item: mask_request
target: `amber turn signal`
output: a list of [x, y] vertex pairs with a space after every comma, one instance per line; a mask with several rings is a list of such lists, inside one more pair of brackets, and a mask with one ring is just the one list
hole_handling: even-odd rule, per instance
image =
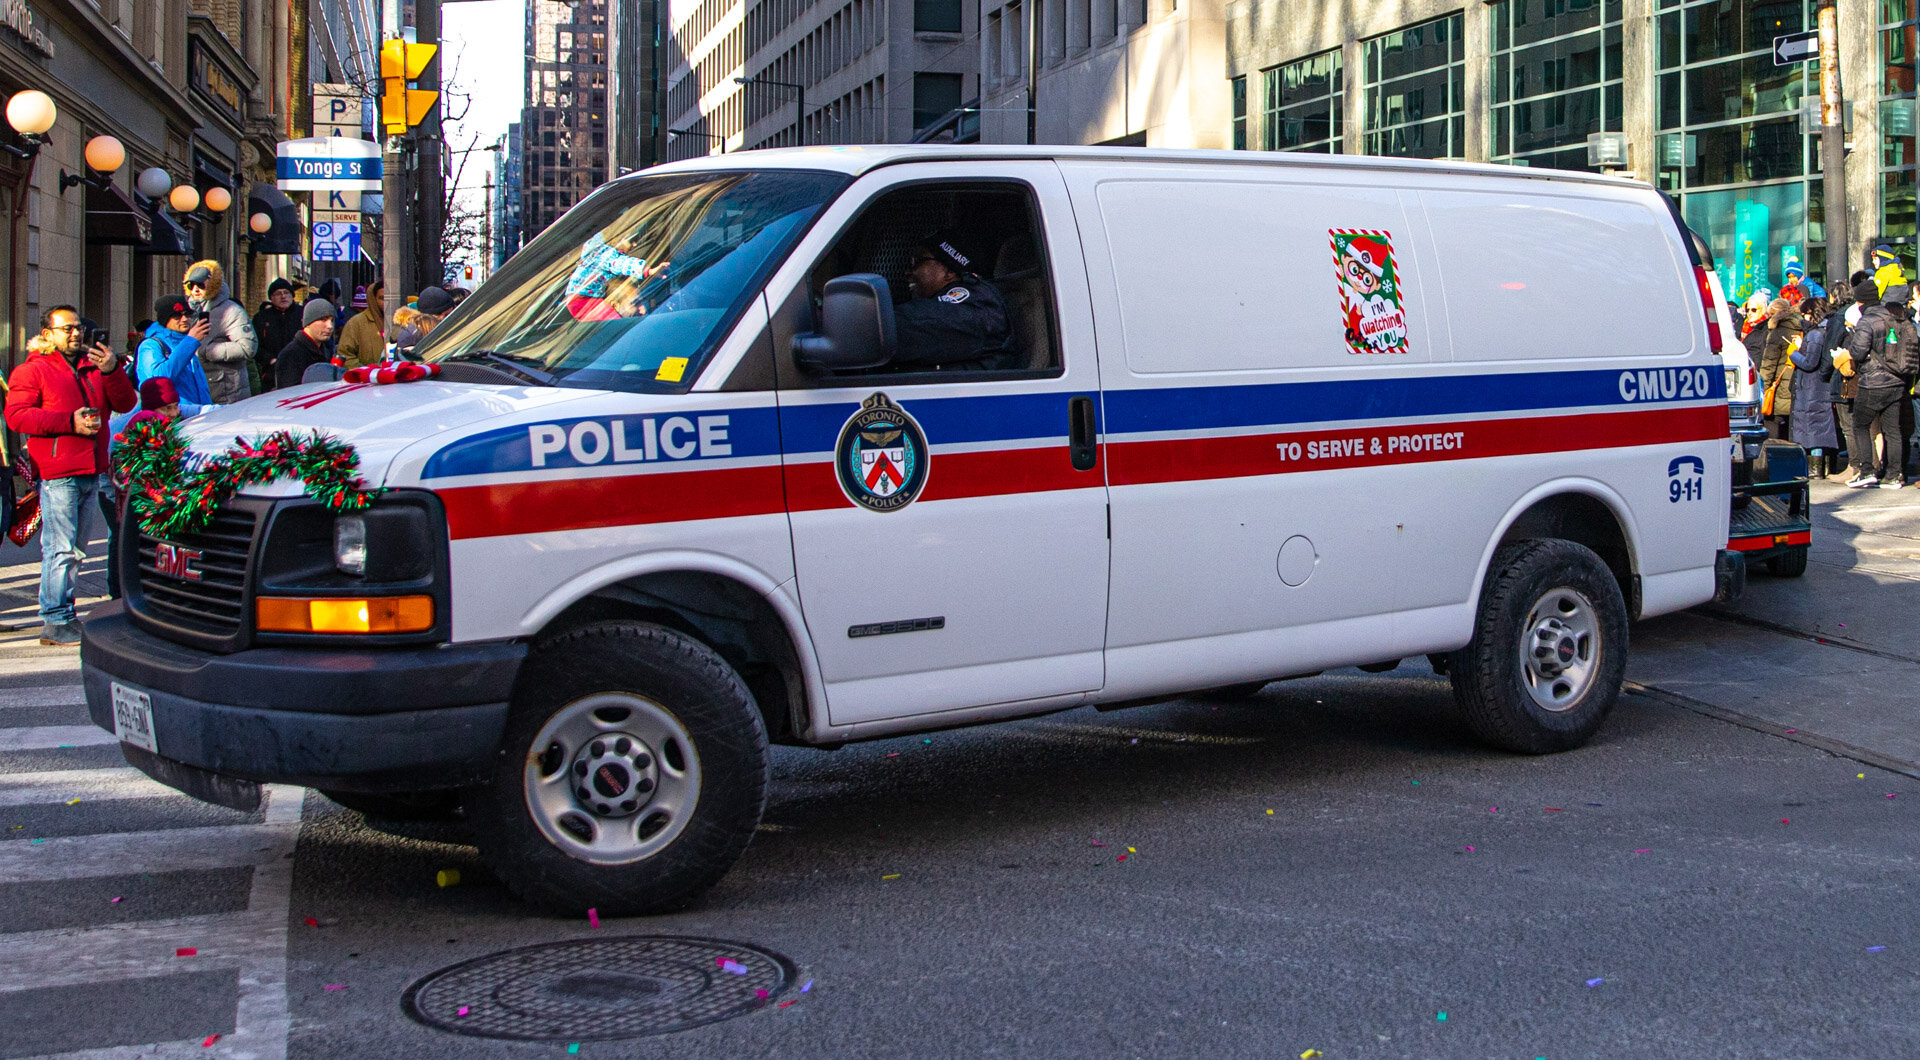
[[344, 634], [369, 634], [423, 632], [433, 626], [433, 602], [429, 595], [372, 598], [331, 598], [261, 597], [256, 599], [256, 627], [261, 632]]

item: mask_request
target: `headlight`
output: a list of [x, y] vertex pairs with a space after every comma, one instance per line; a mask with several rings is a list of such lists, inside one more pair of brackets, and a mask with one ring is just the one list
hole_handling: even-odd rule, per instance
[[360, 576], [365, 575], [367, 560], [367, 536], [365, 519], [359, 515], [344, 515], [335, 518], [333, 532], [334, 563], [338, 570], [349, 575]]

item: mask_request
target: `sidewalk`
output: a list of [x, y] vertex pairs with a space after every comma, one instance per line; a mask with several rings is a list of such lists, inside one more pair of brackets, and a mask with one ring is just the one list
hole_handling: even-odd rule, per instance
[[[25, 635], [28, 642], [36, 641], [40, 628], [38, 597], [40, 570], [40, 535], [36, 533], [23, 548], [0, 537], [0, 644], [9, 643]], [[76, 608], [82, 618], [91, 607], [107, 599], [106, 540], [96, 512], [88, 523], [96, 535], [87, 548], [87, 556], [81, 567]]]
[[1759, 728], [1868, 752], [1868, 758], [1920, 777], [1920, 489], [1848, 491], [1835, 480], [1813, 482], [1813, 544], [1806, 576], [1787, 580], [1753, 572], [1742, 600], [1649, 621], [1634, 627], [1629, 679], [1655, 692], [1667, 693], [1743, 719]]

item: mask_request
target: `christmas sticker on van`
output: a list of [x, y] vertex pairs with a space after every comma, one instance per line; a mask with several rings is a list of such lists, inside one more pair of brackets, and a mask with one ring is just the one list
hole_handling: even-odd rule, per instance
[[1345, 329], [1345, 342], [1351, 354], [1403, 354], [1408, 352], [1408, 326], [1403, 300], [1403, 291], [1392, 251], [1390, 233], [1383, 230], [1356, 230], [1334, 229], [1328, 231], [1340, 289]]

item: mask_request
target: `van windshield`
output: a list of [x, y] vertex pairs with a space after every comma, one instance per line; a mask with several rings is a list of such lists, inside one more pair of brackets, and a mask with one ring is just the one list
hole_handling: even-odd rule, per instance
[[518, 253], [421, 343], [416, 353], [427, 362], [478, 360], [508, 366], [519, 376], [563, 386], [643, 392], [686, 391], [738, 315], [819, 210], [848, 182], [844, 175], [784, 170], [670, 175], [627, 179], [608, 185], [576, 206]]

